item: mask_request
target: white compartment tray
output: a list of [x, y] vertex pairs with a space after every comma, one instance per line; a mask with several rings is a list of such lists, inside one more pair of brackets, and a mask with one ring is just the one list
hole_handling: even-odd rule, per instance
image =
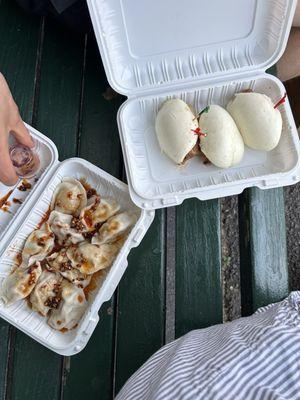
[[288, 101], [280, 109], [283, 119], [283, 133], [277, 147], [272, 152], [254, 151], [246, 146], [242, 162], [234, 168], [224, 169], [217, 168], [211, 164], [205, 165], [200, 157], [196, 157], [188, 162], [185, 166], [177, 166], [163, 154], [160, 150], [155, 131], [155, 119], [159, 108], [165, 101], [171, 98], [181, 98], [195, 109], [200, 111], [210, 104], [218, 104], [224, 107], [235, 93], [248, 89], [266, 94], [271, 97], [275, 104], [283, 95], [285, 90], [282, 84], [278, 79], [267, 74], [263, 74], [254, 77], [231, 81], [218, 82], [213, 85], [192, 87], [188, 89], [129, 99], [121, 106], [118, 116], [118, 121], [121, 140], [127, 172], [131, 197], [138, 206], [147, 209], [154, 209], [177, 205], [187, 198], [195, 197], [201, 200], [211, 199], [241, 193], [245, 188], [254, 186], [264, 189], [292, 184], [300, 180], [300, 149], [298, 135]]
[[[74, 329], [66, 333], [57, 332], [47, 325], [47, 320], [31, 310], [24, 299], [8, 307], [0, 305], [0, 316], [37, 341], [57, 353], [70, 356], [82, 350], [86, 345], [96, 326], [99, 319], [98, 312], [102, 304], [111, 298], [127, 266], [127, 258], [131, 249], [138, 246], [153, 220], [154, 212], [140, 210], [131, 200], [127, 185], [90, 163], [80, 158], [72, 158], [60, 163], [56, 159], [43, 178], [37, 184], [35, 189], [27, 200], [14, 222], [17, 227], [11, 226], [7, 233], [10, 238], [9, 246], [1, 245], [0, 252], [0, 276], [1, 282], [17, 264], [17, 256], [21, 251], [27, 237], [37, 226], [49, 208], [53, 192], [64, 176], [71, 176], [78, 179], [85, 178], [87, 182], [103, 196], [112, 196], [120, 203], [121, 209], [134, 211], [140, 217], [136, 223], [105, 278], [96, 289], [89, 293], [88, 308], [78, 326]], [[43, 135], [28, 127], [35, 138], [46, 139]], [[55, 145], [50, 141], [46, 141], [55, 149]], [[52, 154], [57, 154], [55, 150]]]
[[299, 160], [300, 156], [298, 135], [288, 101], [281, 108], [284, 123], [282, 137], [278, 146], [270, 153], [255, 151], [247, 148], [242, 163], [234, 168], [223, 170], [210, 165], [203, 165], [199, 157], [190, 160], [185, 167], [179, 168], [160, 152], [154, 128], [156, 114], [164, 101], [173, 97], [181, 98], [199, 111], [211, 104], [226, 106], [233, 94], [245, 89], [251, 89], [269, 95], [275, 103], [286, 91], [279, 80], [265, 73], [266, 69], [278, 61], [286, 46], [297, 0], [209, 0], [188, 0], [184, 2], [169, 0], [160, 1], [108, 0], [87, 0], [97, 40], [108, 79], [112, 87], [130, 98], [119, 108], [118, 123], [130, 193], [133, 200], [139, 207], [150, 210], [179, 204], [186, 198], [194, 197], [204, 200], [241, 193], [245, 188], [255, 186], [263, 189], [293, 184], [300, 180]]

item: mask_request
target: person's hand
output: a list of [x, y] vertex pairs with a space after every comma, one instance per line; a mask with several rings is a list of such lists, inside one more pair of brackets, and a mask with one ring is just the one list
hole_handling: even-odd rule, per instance
[[0, 181], [7, 185], [13, 185], [17, 182], [18, 178], [9, 156], [9, 133], [11, 132], [19, 143], [32, 148], [34, 144], [20, 116], [18, 108], [12, 96], [4, 76], [0, 72]]

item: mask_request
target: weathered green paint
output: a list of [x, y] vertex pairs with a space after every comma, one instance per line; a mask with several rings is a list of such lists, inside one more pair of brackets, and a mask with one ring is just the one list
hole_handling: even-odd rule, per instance
[[8, 0], [3, 0], [0, 5], [0, 70], [6, 78], [17, 104], [18, 104], [22, 117], [25, 121], [30, 123], [32, 117], [34, 97], [34, 89], [35, 85], [34, 80], [36, 63], [37, 49], [39, 37], [40, 22], [39, 19], [24, 14], [14, 1]]
[[[121, 152], [116, 120], [116, 113], [122, 98], [117, 98], [110, 101], [105, 100], [102, 95], [108, 85], [100, 60], [97, 48], [94, 42], [88, 40], [87, 51], [86, 68], [84, 76], [84, 85], [80, 135], [79, 156], [92, 162], [115, 176], [120, 176], [121, 168]], [[97, 399], [111, 399], [113, 390], [113, 356], [114, 334], [114, 298], [109, 302], [105, 303], [100, 310], [100, 321], [89, 344], [81, 353], [71, 358], [67, 363], [64, 375], [63, 398], [72, 400], [76, 398]]]
[[[40, 72], [40, 78], [41, 84], [37, 92], [38, 96], [35, 100], [37, 105], [35, 127], [54, 141], [58, 149], [61, 159], [76, 155], [77, 134], [81, 88], [81, 81], [84, 47], [84, 38], [77, 38], [60, 29], [59, 25], [49, 20], [45, 25], [45, 33], [41, 63], [37, 68]], [[13, 371], [11, 385], [11, 389], [13, 399], [47, 400], [59, 398], [61, 386], [61, 375], [62, 357], [46, 349], [17, 330], [14, 348], [13, 361]], [[23, 84], [20, 83], [20, 90]]]
[[[0, 70], [6, 78], [11, 89], [13, 95], [19, 107], [23, 119], [30, 122], [32, 117], [34, 97], [34, 83], [36, 55], [39, 33], [39, 20], [26, 16], [15, 3], [9, 0], [3, 0], [0, 4]], [[14, 336], [16, 330], [8, 325], [5, 321], [0, 320], [0, 399], [4, 399], [7, 383], [8, 385], [8, 394], [11, 388], [10, 382], [6, 382], [6, 377], [9, 378], [12, 371], [8, 370], [9, 342]]]
[[114, 302], [112, 298], [112, 301], [107, 302], [101, 307], [99, 323], [85, 349], [79, 354], [66, 359], [64, 373], [63, 388], [63, 399], [89, 399], [87, 400], [99, 399], [103, 400], [112, 398], [113, 366], [113, 330]]
[[0, 320], [0, 399], [3, 399], [5, 395], [6, 390], [7, 376], [8, 368], [7, 370], [8, 365], [9, 343], [10, 334], [10, 329], [9, 324], [2, 320]]
[[176, 338], [193, 329], [205, 327], [214, 324], [222, 322], [222, 295], [221, 272], [220, 211], [220, 205], [218, 200], [208, 201], [204, 202], [194, 199], [187, 200], [181, 205], [176, 208]]
[[79, 154], [106, 171], [115, 176], [121, 178], [122, 174], [122, 156], [117, 125], [116, 116], [117, 111], [123, 100], [122, 96], [118, 96], [109, 101], [104, 98], [103, 93], [107, 90], [108, 84], [103, 67], [102, 67], [100, 55], [96, 44], [91, 37], [88, 41], [87, 52], [86, 71], [84, 79], [84, 90], [82, 116], [82, 126], [80, 131]]
[[17, 400], [31, 399], [41, 400], [59, 399], [61, 375], [61, 357], [42, 346], [17, 330], [14, 346], [12, 380], [9, 382], [12, 395], [12, 399]]
[[68, 32], [59, 25], [51, 20], [47, 20], [45, 25], [43, 51], [42, 55], [40, 77], [40, 85], [38, 93], [37, 106], [36, 127], [43, 133], [54, 141], [57, 147], [60, 160], [76, 156], [81, 93], [81, 84], [85, 42], [83, 36], [79, 36]]
[[128, 268], [119, 286], [119, 296], [117, 322], [116, 353], [116, 363], [115, 388], [117, 393], [129, 377], [159, 348], [164, 344], [164, 307], [165, 303], [164, 270], [165, 259], [164, 250], [164, 242], [165, 230], [164, 217], [165, 211], [157, 211], [155, 220], [138, 248], [132, 250], [128, 260]]
[[240, 246], [241, 252], [240, 256], [241, 280], [242, 310], [243, 315], [249, 315], [259, 307], [269, 303], [278, 301], [285, 297], [288, 293], [288, 275], [286, 253], [286, 245], [285, 222], [283, 191], [282, 189], [262, 190], [254, 188], [245, 191], [239, 198]]

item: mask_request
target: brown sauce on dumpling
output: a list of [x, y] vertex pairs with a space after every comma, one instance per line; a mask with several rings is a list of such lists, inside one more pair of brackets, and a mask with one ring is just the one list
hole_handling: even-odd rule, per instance
[[84, 178], [80, 179], [80, 182], [86, 191], [87, 199], [89, 199], [94, 196], [99, 194], [97, 192], [93, 187], [92, 189], [91, 185], [85, 180], [87, 179]]
[[49, 206], [48, 210], [46, 212], [43, 216], [37, 227], [37, 229], [40, 229], [43, 224], [48, 220], [51, 212], [51, 207]]
[[83, 289], [85, 295], [87, 300], [88, 300], [89, 293], [90, 293], [96, 289], [98, 288], [99, 280], [101, 280], [103, 277], [105, 273], [104, 270], [100, 270], [98, 271], [92, 275], [90, 283]]

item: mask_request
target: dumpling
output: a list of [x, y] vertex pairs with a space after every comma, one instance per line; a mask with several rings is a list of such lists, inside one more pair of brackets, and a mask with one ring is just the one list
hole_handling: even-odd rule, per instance
[[31, 293], [35, 286], [42, 272], [41, 263], [37, 262], [28, 267], [28, 266], [23, 263], [12, 273], [5, 278], [2, 284], [0, 296], [4, 303], [8, 305], [13, 303], [26, 297]]
[[158, 112], [155, 123], [155, 128], [157, 137], [161, 150], [173, 161], [177, 164], [183, 164], [190, 156], [190, 152], [193, 157], [198, 139], [197, 133], [198, 123], [197, 119], [192, 112], [189, 106], [183, 101], [179, 99], [171, 99], [164, 103]]
[[227, 106], [227, 109], [235, 121], [243, 137], [245, 144], [251, 148], [258, 150], [270, 151], [277, 146], [281, 136], [282, 130], [282, 117], [280, 112], [273, 103], [269, 97], [263, 94], [251, 92], [235, 94], [233, 98]]
[[60, 274], [69, 281], [73, 284], [81, 288], [84, 288], [89, 285], [92, 276], [90, 275], [84, 274], [75, 268], [71, 267], [70, 269], [63, 270], [65, 271], [60, 270]]
[[48, 253], [50, 253], [54, 246], [54, 242], [55, 236], [50, 228], [49, 223], [45, 222], [40, 229], [34, 230], [28, 237], [25, 243], [22, 253], [22, 259], [25, 264], [31, 264], [37, 261], [40, 261], [44, 259]]
[[48, 221], [50, 225], [52, 230], [58, 239], [58, 243], [64, 245], [75, 244], [81, 242], [85, 240], [82, 234], [77, 230], [71, 227], [72, 225], [73, 216], [68, 214], [64, 214], [58, 211], [53, 210], [50, 215]]
[[238, 164], [242, 160], [244, 153], [244, 143], [241, 135], [233, 119], [225, 109], [217, 105], [212, 105], [208, 107], [206, 112], [201, 114], [199, 122], [200, 131], [206, 135], [200, 137], [200, 147], [205, 156], [216, 166], [222, 168], [228, 168]]
[[77, 180], [69, 177], [65, 177], [62, 181], [57, 187], [53, 195], [51, 204], [51, 208], [62, 213], [72, 215], [78, 216], [82, 208], [86, 206], [87, 202], [86, 190], [81, 183]]
[[83, 242], [78, 246], [72, 246], [68, 248], [67, 252], [67, 256], [71, 262], [73, 267], [77, 269], [84, 274], [93, 274], [99, 270], [104, 269], [111, 266], [121, 246], [117, 243], [111, 244], [107, 244], [95, 245], [87, 242]]
[[99, 196], [93, 196], [89, 201], [89, 205], [82, 210], [80, 216], [80, 220], [86, 231], [94, 231], [97, 227], [119, 211], [120, 206], [115, 199], [111, 198], [101, 198], [101, 200]]
[[66, 249], [61, 249], [60, 251], [55, 253], [51, 254], [51, 256], [47, 257], [48, 270], [58, 272], [61, 276], [65, 278], [75, 285], [84, 288], [90, 283], [91, 276], [82, 273], [77, 269], [72, 267], [72, 264], [66, 254]]
[[62, 280], [62, 277], [58, 274], [54, 272], [50, 272], [44, 269], [35, 287], [31, 293], [30, 298], [31, 305], [33, 310], [40, 313], [41, 315], [46, 316], [50, 309], [54, 309], [58, 308], [61, 299], [60, 296], [60, 288]]
[[92, 239], [92, 244], [110, 243], [116, 240], [123, 235], [128, 232], [130, 228], [134, 225], [137, 220], [137, 215], [131, 212], [124, 212], [119, 214], [115, 215], [108, 219], [106, 223], [103, 224], [99, 230]]
[[48, 324], [53, 328], [57, 330], [69, 330], [75, 328], [82, 317], [87, 307], [87, 303], [83, 289], [75, 286], [68, 281], [64, 280], [62, 286], [61, 296], [61, 300], [57, 309], [53, 309], [48, 320]]

